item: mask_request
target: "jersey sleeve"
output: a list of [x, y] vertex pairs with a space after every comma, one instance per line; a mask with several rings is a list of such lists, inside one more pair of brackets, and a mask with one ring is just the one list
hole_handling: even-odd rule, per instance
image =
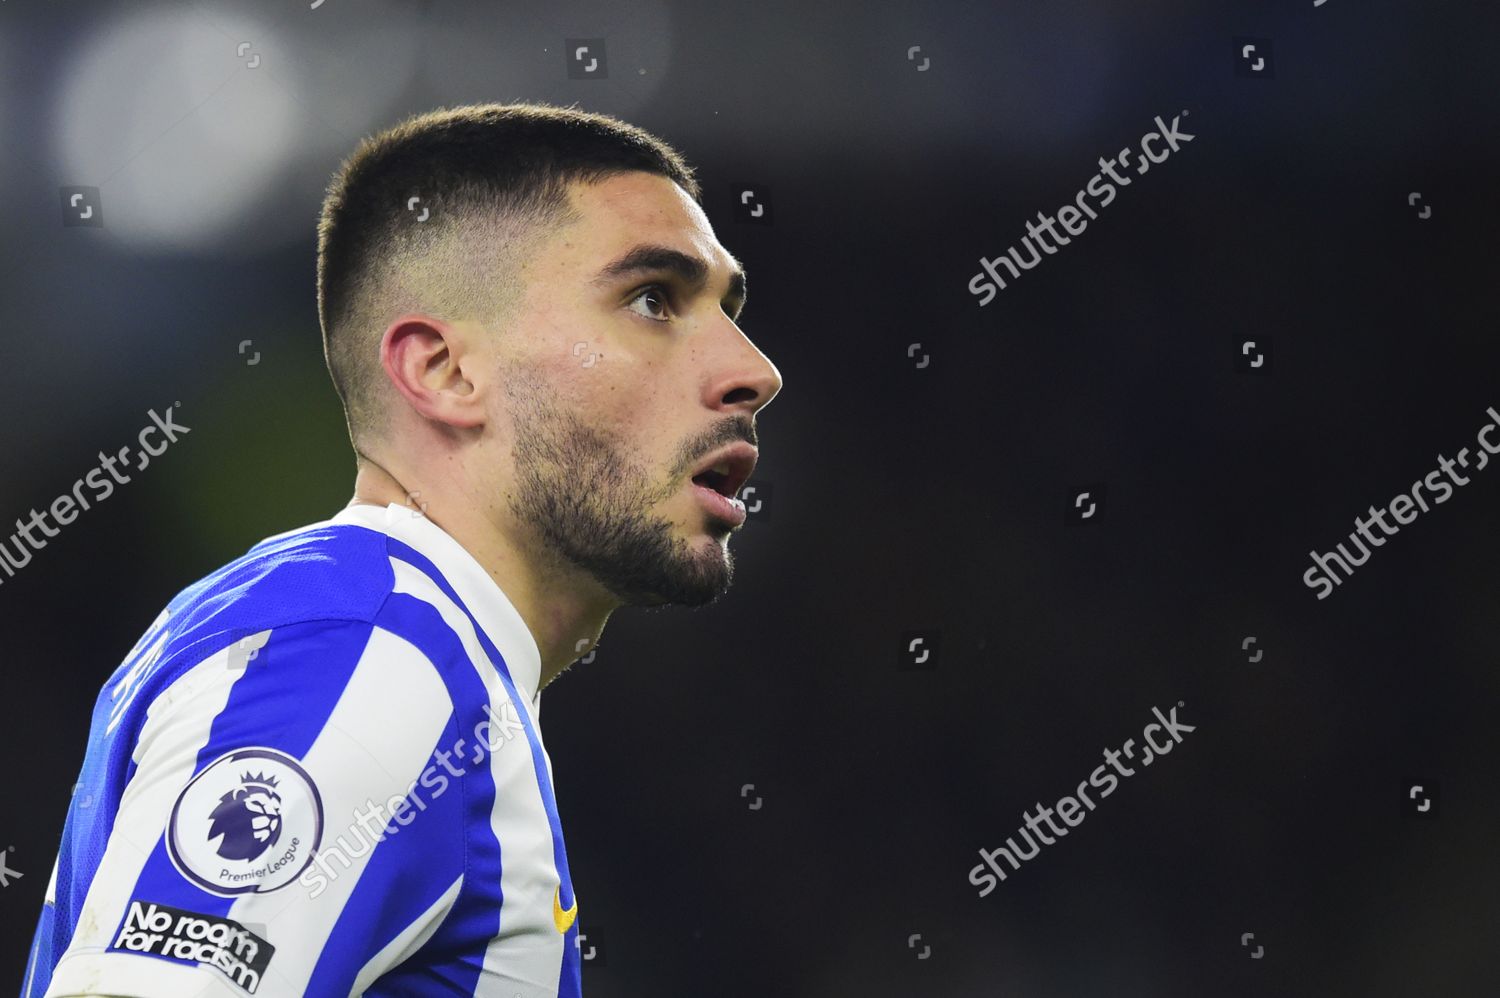
[[463, 786], [434, 762], [457, 729], [453, 701], [441, 671], [410, 641], [370, 623], [338, 620], [297, 622], [243, 638], [186, 668], [154, 697], [133, 732], [132, 768], [69, 945], [55, 968], [46, 995], [173, 996], [351, 994], [406, 958], [435, 933], [454, 902], [463, 872]]

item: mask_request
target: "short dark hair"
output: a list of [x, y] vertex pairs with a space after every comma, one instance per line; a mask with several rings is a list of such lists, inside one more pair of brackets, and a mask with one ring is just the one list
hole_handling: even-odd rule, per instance
[[378, 425], [378, 392], [382, 375], [375, 346], [388, 323], [403, 310], [419, 310], [450, 320], [471, 317], [487, 323], [500, 322], [521, 299], [515, 269], [538, 238], [579, 219], [567, 194], [570, 183], [596, 183], [622, 173], [644, 171], [668, 178], [701, 204], [701, 192], [692, 169], [670, 145], [635, 126], [606, 115], [542, 103], [489, 103], [428, 110], [363, 139], [334, 175], [324, 199], [318, 227], [317, 300], [326, 361], [358, 451], [360, 435]]

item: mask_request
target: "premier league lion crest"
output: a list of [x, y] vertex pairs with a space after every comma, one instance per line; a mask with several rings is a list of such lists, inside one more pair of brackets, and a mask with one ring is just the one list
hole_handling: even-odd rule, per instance
[[322, 800], [309, 774], [295, 758], [272, 748], [245, 748], [220, 756], [201, 770], [180, 793], [172, 811], [166, 834], [169, 857], [180, 873], [204, 889], [223, 896], [273, 891], [291, 882], [306, 868], [319, 844], [322, 826]]
[[223, 836], [216, 853], [223, 859], [253, 860], [277, 842], [281, 826], [281, 798], [275, 789], [279, 781], [274, 777], [246, 772], [241, 778], [241, 786], [224, 794], [210, 815], [211, 824], [208, 834], [211, 839]]

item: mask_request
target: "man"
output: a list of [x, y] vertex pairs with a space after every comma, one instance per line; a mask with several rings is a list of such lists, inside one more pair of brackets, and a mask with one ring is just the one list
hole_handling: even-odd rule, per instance
[[541, 689], [594, 645], [616, 606], [710, 603], [731, 585], [730, 535], [746, 517], [736, 494], [756, 464], [754, 415], [781, 389], [780, 373], [735, 325], [745, 298], [745, 273], [714, 237], [690, 169], [668, 145], [608, 116], [530, 104], [466, 106], [419, 115], [362, 142], [330, 184], [319, 228], [318, 290], [325, 352], [358, 459], [353, 501], [332, 519], [270, 538], [174, 598], [103, 688], [25, 980], [25, 995], [579, 995], [578, 912], [538, 719]]

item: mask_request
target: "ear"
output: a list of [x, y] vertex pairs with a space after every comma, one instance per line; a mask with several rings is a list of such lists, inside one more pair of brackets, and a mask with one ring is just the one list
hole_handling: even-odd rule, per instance
[[460, 428], [472, 428], [484, 424], [485, 417], [476, 384], [467, 375], [477, 359], [472, 349], [474, 330], [454, 325], [430, 315], [411, 313], [397, 317], [385, 331], [380, 346], [381, 362], [388, 379], [413, 408], [426, 419]]

